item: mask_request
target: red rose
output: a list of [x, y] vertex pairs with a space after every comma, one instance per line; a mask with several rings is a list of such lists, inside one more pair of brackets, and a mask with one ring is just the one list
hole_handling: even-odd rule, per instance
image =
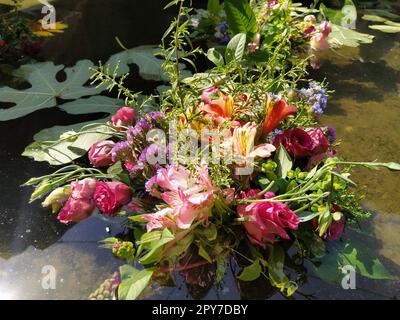
[[283, 133], [276, 136], [274, 142], [275, 147], [279, 147], [280, 144], [282, 144], [288, 152], [288, 153], [296, 158], [302, 158], [311, 157], [320, 154], [324, 153], [328, 150], [329, 146], [328, 140], [320, 128], [304, 130], [299, 128], [295, 128], [293, 129], [287, 130]]
[[89, 217], [92, 213], [95, 208], [95, 205], [93, 199], [93, 195], [97, 182], [95, 179], [87, 178], [80, 181], [75, 181], [71, 183], [71, 193], [69, 198], [64, 206], [61, 210], [58, 215], [58, 220], [63, 223], [67, 224], [69, 222], [78, 222], [83, 220]]
[[112, 158], [111, 151], [115, 144], [113, 141], [109, 141], [105, 140], [106, 141], [100, 141], [92, 145], [92, 146], [89, 151], [89, 159], [91, 164], [95, 167], [103, 167], [111, 165], [113, 163]]
[[6, 41], [2, 39], [0, 39], [0, 49], [6, 45]]
[[99, 210], [106, 215], [112, 216], [124, 205], [128, 203], [131, 199], [132, 195], [132, 191], [128, 186], [121, 182], [97, 182], [94, 196], [94, 200]]
[[127, 126], [131, 126], [135, 124], [136, 122], [136, 113], [132, 108], [128, 107], [122, 107], [124, 108], [120, 108], [112, 118], [113, 125], [116, 127]]

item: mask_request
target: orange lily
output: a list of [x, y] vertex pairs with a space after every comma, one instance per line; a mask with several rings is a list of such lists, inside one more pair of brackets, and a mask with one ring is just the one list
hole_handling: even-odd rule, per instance
[[234, 112], [234, 101], [232, 97], [228, 95], [225, 95], [219, 91], [217, 91], [219, 98], [215, 100], [211, 100], [208, 104], [202, 103], [201, 106], [201, 110], [211, 115], [212, 118], [218, 123], [222, 123], [226, 119], [231, 118]]
[[297, 108], [292, 105], [288, 105], [286, 100], [282, 99], [278, 100], [272, 105], [271, 99], [272, 98], [268, 97], [267, 104], [267, 116], [264, 122], [263, 127], [263, 133], [266, 134], [270, 133], [274, 129], [278, 126], [280, 122], [288, 116], [293, 114], [297, 112]]

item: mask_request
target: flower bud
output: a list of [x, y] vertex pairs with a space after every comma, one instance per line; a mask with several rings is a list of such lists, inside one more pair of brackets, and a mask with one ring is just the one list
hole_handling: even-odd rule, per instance
[[67, 201], [71, 193], [71, 188], [68, 184], [68, 186], [65, 186], [57, 188], [50, 193], [42, 203], [42, 207], [47, 207], [52, 206], [52, 212], [55, 213], [59, 211], [64, 203]]
[[92, 145], [92, 146], [89, 151], [89, 159], [91, 164], [95, 167], [103, 167], [111, 165], [113, 163], [111, 151], [115, 145], [116, 144], [112, 141], [104, 140], [106, 141], [100, 141]]
[[136, 112], [130, 107], [122, 107], [124, 108], [120, 108], [112, 118], [113, 125], [118, 128], [118, 127], [125, 126], [131, 126], [135, 125], [136, 121]]

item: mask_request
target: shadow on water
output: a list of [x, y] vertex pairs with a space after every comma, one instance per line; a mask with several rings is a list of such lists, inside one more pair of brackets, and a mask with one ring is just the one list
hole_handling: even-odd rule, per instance
[[[44, 163], [38, 163], [19, 155], [32, 140], [33, 135], [42, 129], [56, 125], [65, 125], [95, 119], [101, 115], [73, 116], [53, 108], [35, 112], [22, 118], [0, 123], [0, 174], [3, 179], [0, 189], [0, 298], [49, 299], [84, 299], [115, 271], [120, 264], [107, 249], [98, 249], [98, 241], [108, 236], [124, 232], [120, 228], [98, 218], [94, 217], [76, 225], [64, 226], [46, 209], [41, 208], [39, 203], [28, 204], [31, 190], [19, 186], [31, 177], [43, 175], [55, 170]], [[322, 122], [332, 124], [343, 141], [339, 151], [347, 159], [393, 161], [399, 158], [400, 140], [399, 115], [399, 46], [395, 36], [379, 35], [375, 44], [348, 52], [342, 51], [328, 57], [322, 67], [314, 76], [321, 79], [326, 78], [336, 92], [330, 102], [330, 107]], [[158, 43], [174, 12], [163, 12], [160, 1], [90, 0], [77, 1], [57, 0], [55, 4], [59, 20], [67, 22], [70, 27], [66, 32], [46, 41], [42, 59], [53, 61], [57, 64], [73, 65], [79, 59], [105, 60], [112, 54], [122, 51], [114, 39], [117, 35], [126, 47]], [[400, 253], [400, 211], [397, 204], [399, 193], [393, 186], [400, 185], [399, 176], [384, 172], [373, 173], [362, 170], [357, 172], [355, 179], [369, 186], [365, 205], [376, 211], [373, 219], [364, 226], [367, 237], [362, 239], [374, 252], [383, 256], [383, 262], [393, 274], [399, 275]], [[173, 274], [174, 286], [154, 286], [145, 298], [152, 299], [241, 299], [283, 299], [279, 292], [262, 279], [250, 283], [238, 282], [233, 275], [239, 268], [232, 264], [228, 270], [221, 286], [211, 285], [215, 275], [215, 266], [207, 265], [196, 269]], [[314, 276], [309, 265], [304, 265], [302, 284], [294, 299], [349, 299], [398, 298], [400, 283], [393, 281], [374, 281], [366, 279], [357, 279], [357, 290], [344, 290], [338, 285], [327, 284]], [[42, 268], [47, 265], [53, 265], [57, 271], [57, 290], [44, 290], [41, 285]], [[147, 92], [153, 90], [157, 83], [142, 81], [134, 67], [128, 85], [133, 88]], [[348, 237], [358, 237], [348, 230]]]

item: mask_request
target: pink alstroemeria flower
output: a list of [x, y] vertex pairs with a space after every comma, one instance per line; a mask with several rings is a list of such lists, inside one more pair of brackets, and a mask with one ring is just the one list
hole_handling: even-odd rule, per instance
[[257, 157], [263, 158], [267, 158], [271, 156], [271, 153], [277, 149], [273, 145], [269, 144], [261, 144], [254, 147], [257, 130], [257, 125], [253, 122], [247, 122], [244, 126], [234, 129], [233, 134], [232, 141], [232, 145], [235, 159], [238, 165], [246, 165], [251, 162]]
[[148, 230], [158, 229], [175, 226], [181, 229], [189, 229], [195, 219], [199, 218], [203, 224], [206, 224], [213, 205], [213, 196], [215, 189], [208, 174], [208, 167], [204, 165], [197, 168], [196, 175], [192, 175], [189, 170], [181, 165], [172, 165], [158, 170], [156, 180], [156, 184], [162, 189], [161, 198], [168, 206], [168, 208], [163, 209], [154, 214], [142, 217], [149, 222], [147, 226]]

